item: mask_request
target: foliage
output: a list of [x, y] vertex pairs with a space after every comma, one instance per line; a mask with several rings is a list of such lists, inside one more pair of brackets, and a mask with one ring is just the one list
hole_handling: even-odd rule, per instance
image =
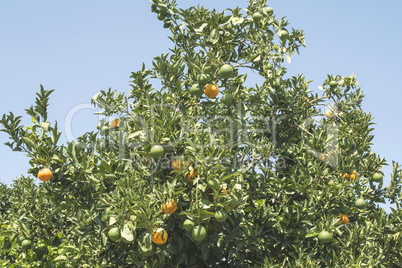
[[[7, 144], [12, 150], [26, 153], [32, 168], [9, 187], [0, 184], [1, 245], [11, 242], [11, 247], [0, 252], [0, 265], [4, 267], [245, 267], [342, 267], [402, 267], [402, 217], [401, 202], [402, 168], [394, 162], [391, 184], [384, 188], [382, 180], [378, 182], [371, 179], [387, 163], [371, 149], [373, 117], [360, 108], [364, 96], [354, 76], [329, 75], [322, 85], [322, 95], [313, 94], [309, 87], [311, 81], [302, 76], [287, 77], [283, 61], [288, 60], [305, 45], [303, 31], [291, 28], [287, 20], [277, 18], [266, 5], [266, 0], [250, 1], [246, 11], [237, 8], [219, 12], [201, 7], [178, 9], [174, 0], [153, 0], [152, 10], [171, 32], [170, 39], [174, 45], [170, 52], [154, 58], [152, 69], [143, 68], [131, 74], [132, 89], [126, 95], [112, 90], [100, 91], [91, 101], [105, 117], [95, 131], [86, 133], [74, 141], [59, 145], [60, 132], [55, 124], [47, 123], [47, 108], [51, 90], [39, 89], [35, 105], [25, 111], [32, 119], [32, 126], [21, 126], [21, 117], [10, 113], [3, 116], [0, 122], [12, 141]], [[190, 88], [199, 88], [199, 75], [209, 84], [217, 84], [220, 91], [218, 98], [208, 98], [201, 94], [190, 94]], [[160, 245], [152, 242], [152, 232], [158, 228], [166, 230], [167, 242]], [[42, 183], [35, 179], [40, 168], [49, 168], [54, 175], [50, 181]], [[252, 87], [245, 85], [250, 71], [258, 74], [262, 82]], [[388, 215], [379, 205], [387, 199], [397, 207]], [[149, 153], [155, 145], [161, 146], [165, 152], [152, 159]], [[191, 226], [199, 230], [204, 227], [208, 235], [192, 238]], [[161, 207], [168, 202], [178, 207], [170, 214], [164, 214]], [[339, 223], [340, 207], [348, 212], [349, 223]], [[332, 235], [328, 243], [320, 243], [318, 236], [324, 230]], [[121, 119], [119, 127], [109, 128], [109, 116]], [[356, 208], [355, 200], [362, 197], [367, 203], [365, 208]], [[354, 171], [360, 175], [353, 180], [339, 175]], [[25, 239], [32, 241], [32, 247], [25, 249], [19, 244]], [[226, 94], [231, 94], [233, 101], [218, 101]], [[220, 67], [226, 64], [233, 66], [225, 66], [229, 71], [218, 74]], [[165, 232], [160, 232], [160, 240], [165, 241]], [[325, 108], [333, 112], [326, 118]]]

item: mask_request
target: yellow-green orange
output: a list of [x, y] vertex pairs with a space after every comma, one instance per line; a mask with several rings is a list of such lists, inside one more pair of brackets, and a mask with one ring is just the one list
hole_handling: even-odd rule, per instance
[[318, 237], [320, 243], [325, 244], [329, 242], [330, 242], [331, 238], [331, 234], [330, 233], [326, 231], [322, 231], [322, 233], [321, 231]]
[[183, 228], [187, 231], [189, 232], [192, 231], [195, 225], [194, 222], [189, 219], [186, 219], [183, 224]]
[[194, 96], [201, 96], [203, 93], [204, 92], [202, 87], [200, 85], [196, 84], [194, 84], [190, 89], [190, 94]]
[[163, 157], [165, 152], [164, 151], [163, 147], [160, 145], [154, 145], [153, 147], [152, 145], [151, 151], [150, 149], [149, 155], [154, 158], [159, 158]]
[[121, 235], [119, 229], [117, 227], [113, 227], [115, 228], [110, 229], [108, 233], [109, 238], [113, 241], [116, 241], [120, 239]]
[[377, 182], [381, 182], [383, 178], [383, 175], [381, 173], [375, 172], [377, 173], [374, 173], [372, 178], [373, 180], [373, 181]]
[[216, 220], [217, 221], [221, 223], [225, 221], [226, 221], [226, 220], [228, 216], [226, 211], [224, 210], [220, 210], [216, 211], [214, 215]]
[[227, 79], [231, 77], [232, 77], [232, 76], [234, 72], [234, 68], [229, 64], [226, 64], [222, 65], [218, 72], [219, 76], [225, 79]]
[[195, 226], [192, 231], [192, 237], [194, 240], [199, 242], [204, 240], [206, 237], [207, 233], [205, 228], [201, 226]]
[[364, 209], [366, 205], [366, 203], [364, 199], [362, 198], [360, 198], [355, 201], [355, 206], [360, 209]]
[[208, 83], [209, 81], [209, 77], [205, 74], [201, 74], [197, 76], [197, 80], [198, 84], [199, 84], [203, 85]]
[[230, 106], [233, 102], [233, 97], [231, 93], [227, 93], [221, 98], [221, 102], [227, 106]]

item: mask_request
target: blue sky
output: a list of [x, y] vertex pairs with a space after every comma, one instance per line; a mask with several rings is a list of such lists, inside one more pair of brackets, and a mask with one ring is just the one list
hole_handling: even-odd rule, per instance
[[[111, 88], [123, 92], [129, 89], [130, 72], [140, 69], [143, 62], [150, 68], [152, 58], [168, 51], [171, 44], [167, 37], [170, 33], [150, 10], [151, 2], [144, 0], [133, 0], [107, 1], [103, 0], [69, 1], [22, 1], [3, 1], [0, 5], [0, 93], [0, 115], [11, 111], [17, 115], [23, 115], [25, 110], [33, 103], [40, 84], [46, 88], [56, 90], [51, 96], [49, 111], [51, 124], [57, 119], [62, 130], [66, 116], [73, 107], [90, 102], [90, 98], [100, 90]], [[315, 91], [328, 74], [350, 75], [355, 73], [366, 97], [362, 107], [375, 117], [374, 150], [391, 164], [392, 159], [402, 163], [400, 136], [402, 129], [399, 119], [402, 94], [400, 79], [402, 56], [400, 45], [402, 41], [400, 12], [402, 8], [402, 2], [397, 0], [381, 1], [330, 1], [314, 0], [307, 1], [273, 0], [268, 2], [278, 17], [286, 16], [293, 28], [304, 29], [307, 47], [301, 49], [299, 56], [293, 57], [291, 64], [287, 64], [289, 74], [294, 75], [301, 73], [313, 80], [311, 87]], [[29, 168], [27, 157], [12, 151], [2, 144], [7, 141], [7, 136], [0, 132], [0, 181], [9, 184]], [[73, 132], [76, 136], [95, 129], [98, 118], [93, 115], [94, 110], [88, 109], [77, 112], [73, 118]], [[246, 8], [248, 0], [231, 0], [210, 1], [177, 0], [180, 8], [198, 4], [219, 10], [238, 6]], [[388, 185], [391, 167], [384, 167], [386, 176], [383, 184]], [[29, 125], [29, 117], [24, 117], [24, 123]]]

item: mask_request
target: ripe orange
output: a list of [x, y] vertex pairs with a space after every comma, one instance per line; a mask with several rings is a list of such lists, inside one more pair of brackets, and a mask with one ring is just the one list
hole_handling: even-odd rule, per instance
[[186, 179], [188, 182], [192, 182], [192, 179], [196, 177], [198, 174], [197, 170], [196, 172], [195, 170], [191, 165], [188, 169], [189, 171], [185, 173]]
[[38, 173], [38, 177], [40, 180], [45, 182], [50, 180], [51, 178], [52, 180], [52, 174], [51, 170], [47, 168], [45, 168], [41, 169]]
[[306, 107], [310, 106], [310, 102], [309, 98], [308, 98], [305, 96], [303, 96], [302, 100], [300, 100], [299, 104], [301, 107], [303, 102], [304, 104], [305, 102], [304, 107]]
[[358, 178], [359, 176], [358, 172], [355, 170], [354, 169], [351, 173], [350, 177], [350, 181], [354, 181], [353, 180]]
[[217, 85], [207, 84], [204, 90], [205, 95], [210, 98], [214, 98], [218, 95], [219, 91], [219, 89]]
[[326, 155], [322, 154], [324, 155], [320, 155], [320, 160], [323, 162], [325, 162], [326, 158]]
[[348, 222], [348, 216], [345, 214], [339, 213], [340, 220], [338, 220], [342, 223], [340, 224], [347, 224]]
[[121, 123], [120, 119], [113, 119], [110, 123], [110, 127], [111, 129], [118, 128], [120, 125], [120, 121]]
[[167, 240], [168, 238], [168, 234], [165, 229], [161, 228], [158, 228], [154, 230], [152, 234], [152, 241], [156, 244], [160, 244], [158, 245], [164, 244]]
[[162, 209], [163, 213], [168, 214], [173, 214], [177, 209], [177, 204], [173, 199], [169, 201], [163, 205], [162, 204]]
[[326, 113], [326, 117], [329, 118], [332, 116], [332, 111], [331, 110], [327, 110]]
[[181, 168], [181, 160], [178, 158], [177, 158], [173, 160], [172, 163], [172, 168], [175, 170], [179, 171]]

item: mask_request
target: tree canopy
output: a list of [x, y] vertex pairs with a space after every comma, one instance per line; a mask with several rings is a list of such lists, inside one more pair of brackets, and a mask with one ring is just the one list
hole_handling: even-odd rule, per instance
[[[32, 126], [21, 125], [21, 116], [5, 113], [0, 122], [11, 140], [6, 145], [27, 155], [31, 166], [29, 175], [18, 178], [10, 187], [0, 185], [1, 211], [0, 264], [5, 267], [165, 267], [360, 267], [402, 267], [402, 220], [401, 201], [402, 173], [401, 166], [394, 162], [390, 185], [384, 186], [382, 168], [387, 163], [372, 150], [373, 117], [361, 107], [364, 96], [354, 75], [346, 77], [330, 73], [322, 84], [322, 94], [314, 93], [308, 86], [312, 82], [302, 75], [288, 77], [284, 64], [305, 45], [303, 31], [291, 28], [286, 18], [278, 18], [264, 0], [250, 0], [247, 9], [237, 7], [220, 12], [199, 6], [186, 9], [178, 8], [175, 0], [152, 0], [151, 10], [171, 33], [169, 37], [173, 44], [168, 53], [155, 57], [151, 67], [145, 67], [131, 74], [131, 89], [125, 94], [110, 89], [101, 91], [90, 100], [104, 117], [95, 130], [82, 135], [75, 141], [60, 144], [58, 125], [47, 121], [47, 111], [52, 91], [41, 86], [34, 105], [25, 110], [32, 120]], [[377, 205], [387, 200], [397, 207], [388, 214]], [[247, 76], [253, 73], [263, 82], [247, 86]]]

